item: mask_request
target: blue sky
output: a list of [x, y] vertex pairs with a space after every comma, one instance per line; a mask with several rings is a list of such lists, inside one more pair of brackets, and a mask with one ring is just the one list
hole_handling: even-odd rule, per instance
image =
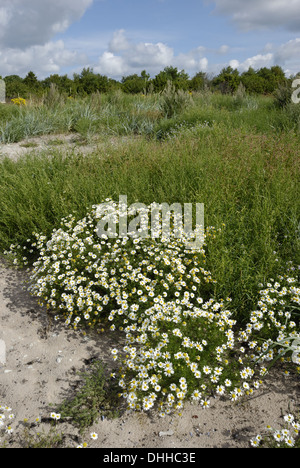
[[171, 65], [186, 71], [192, 76], [201, 70], [214, 75], [224, 67], [230, 65], [244, 72], [251, 66], [256, 69], [266, 66], [281, 65], [288, 75], [300, 72], [300, 0], [194, 0], [13, 0], [0, 0], [0, 75], [18, 74], [24, 76], [31, 69], [41, 78], [57, 73], [61, 74], [79, 72], [85, 67], [92, 67], [94, 71], [117, 79], [132, 73], [140, 73], [144, 68], [153, 76], [165, 67]]

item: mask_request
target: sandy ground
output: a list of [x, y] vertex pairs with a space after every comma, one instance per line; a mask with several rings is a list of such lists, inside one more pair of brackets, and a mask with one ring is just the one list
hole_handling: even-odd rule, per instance
[[133, 137], [123, 136], [112, 137], [114, 136], [98, 138], [96, 134], [88, 143], [77, 133], [69, 133], [67, 134], [53, 134], [34, 137], [29, 138], [16, 143], [2, 144], [0, 142], [0, 162], [4, 157], [8, 157], [13, 160], [17, 160], [21, 157], [31, 153], [43, 153], [50, 154], [55, 150], [62, 151], [65, 153], [73, 152], [85, 155], [94, 152], [98, 150], [102, 151], [108, 148], [119, 147], [120, 145], [124, 146], [124, 144], [129, 145], [140, 137], [137, 136]]
[[[27, 417], [31, 422], [37, 417], [49, 418], [52, 403], [57, 404], [64, 401], [79, 380], [78, 372], [87, 369], [86, 363], [93, 358], [101, 359], [109, 365], [111, 357], [110, 350], [114, 347], [113, 336], [97, 335], [86, 336], [67, 329], [61, 324], [52, 321], [47, 314], [28, 293], [24, 287], [27, 274], [10, 268], [0, 259], [0, 343], [5, 343], [6, 353], [5, 362], [0, 363], [0, 404], [10, 405], [15, 415], [13, 436], [7, 436], [8, 447], [22, 447], [23, 426], [21, 422]], [[238, 404], [234, 404], [229, 401], [212, 398], [210, 408], [205, 410], [198, 405], [187, 404], [181, 417], [172, 416], [162, 419], [157, 415], [142, 414], [125, 412], [119, 419], [100, 420], [89, 429], [83, 439], [78, 431], [71, 423], [61, 422], [57, 425], [58, 431], [64, 433], [64, 446], [75, 447], [84, 440], [93, 448], [174, 448], [178, 449], [197, 448], [247, 448], [251, 438], [264, 431], [267, 424], [280, 428], [282, 424], [282, 415], [299, 408], [299, 378], [292, 375], [285, 377], [277, 373], [270, 373], [261, 389], [252, 397]], [[40, 424], [47, 433], [50, 426], [47, 421]], [[97, 432], [98, 440], [90, 440], [90, 432]]]

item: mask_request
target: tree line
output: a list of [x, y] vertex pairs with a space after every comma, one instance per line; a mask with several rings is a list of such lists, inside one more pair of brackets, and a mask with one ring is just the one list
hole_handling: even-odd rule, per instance
[[31, 70], [24, 79], [17, 75], [9, 75], [4, 78], [6, 85], [6, 98], [11, 99], [17, 97], [27, 98], [32, 95], [42, 96], [54, 84], [60, 92], [72, 96], [85, 96], [96, 92], [105, 93], [119, 89], [126, 93], [133, 94], [153, 92], [161, 92], [170, 80], [177, 89], [189, 91], [200, 91], [204, 89], [208, 89], [226, 94], [231, 94], [236, 92], [239, 86], [243, 85], [246, 92], [253, 94], [273, 94], [278, 87], [290, 84], [293, 78], [287, 78], [281, 66], [266, 67], [256, 70], [252, 68], [242, 73], [230, 66], [223, 68], [217, 76], [211, 76], [203, 72], [199, 72], [191, 78], [184, 70], [179, 70], [175, 67], [167, 66], [153, 78], [144, 70], [139, 74], [134, 74], [124, 77], [119, 81], [115, 80], [94, 72], [92, 68], [85, 68], [79, 73], [74, 73], [72, 79], [67, 75], [54, 74], [42, 80], [38, 79], [35, 73]]

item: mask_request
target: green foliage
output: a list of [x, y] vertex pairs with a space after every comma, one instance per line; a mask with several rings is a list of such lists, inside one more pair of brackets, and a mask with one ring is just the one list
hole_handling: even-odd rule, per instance
[[264, 82], [264, 92], [267, 94], [275, 93], [274, 92], [278, 87], [280, 85], [285, 83], [286, 81], [285, 75], [283, 70], [278, 66], [274, 66], [269, 69], [265, 67], [261, 69], [257, 72], [258, 76], [262, 78]]
[[279, 85], [274, 94], [275, 101], [275, 105], [282, 109], [286, 108], [292, 101], [292, 89], [290, 81]]
[[281, 67], [275, 65], [269, 69], [265, 67], [258, 70], [251, 68], [241, 74], [230, 66], [223, 69], [217, 76], [210, 78], [205, 72], [199, 72], [192, 78], [184, 71], [168, 65], [153, 78], [144, 70], [139, 74], [124, 76], [120, 82], [94, 72], [92, 68], [85, 68], [79, 73], [75, 73], [72, 79], [65, 75], [61, 76], [54, 74], [43, 80], [38, 80], [37, 76], [31, 70], [24, 79], [16, 75], [11, 75], [4, 78], [7, 86], [7, 98], [23, 97], [27, 99], [35, 95], [41, 97], [49, 90], [51, 83], [56, 85], [60, 93], [70, 96], [86, 96], [97, 92], [108, 93], [121, 89], [127, 94], [136, 94], [148, 92], [161, 93], [165, 88], [169, 80], [177, 89], [198, 91], [207, 88], [220, 91], [224, 94], [231, 94], [236, 92], [240, 83], [243, 83], [247, 93], [254, 94], [272, 94], [280, 85], [284, 85], [288, 81]]
[[72, 397], [62, 403], [59, 407], [58, 411], [60, 412], [63, 419], [68, 418], [82, 431], [89, 427], [102, 416], [109, 418], [117, 417], [119, 414], [117, 400], [118, 402], [117, 390], [112, 380], [107, 379], [105, 367], [101, 361], [94, 361], [87, 372], [81, 374], [82, 380], [80, 386]]
[[62, 105], [65, 103], [65, 96], [59, 91], [58, 84], [57, 86], [54, 82], [50, 82], [50, 87], [44, 99], [44, 104], [49, 107], [53, 108], [57, 106]]
[[29, 427], [25, 426], [24, 430], [20, 437], [22, 437], [20, 441], [20, 445], [22, 448], [39, 449], [49, 449], [62, 448], [63, 444], [64, 438], [63, 434], [59, 433], [55, 427], [51, 427], [49, 431], [47, 432], [44, 430], [37, 432], [33, 432]]
[[239, 71], [229, 66], [229, 67], [223, 69], [212, 81], [212, 86], [220, 90], [224, 94], [231, 94], [236, 92], [240, 83], [244, 85], [246, 91], [250, 93], [261, 94], [272, 94], [277, 89], [279, 85], [284, 85], [287, 81], [284, 72], [280, 66], [274, 66], [269, 69], [265, 67], [256, 71], [251, 67], [245, 72], [240, 75]]
[[75, 95], [77, 91], [76, 89], [76, 85], [72, 79], [71, 79], [66, 75], [61, 76], [57, 74], [54, 74], [47, 78], [43, 81], [43, 85], [46, 90], [52, 87], [50, 86], [55, 84], [55, 88], [61, 93], [63, 93], [69, 96]]
[[186, 74], [184, 70], [180, 71], [175, 67], [167, 67], [157, 75], [155, 77], [151, 82], [153, 86], [154, 92], [160, 92], [164, 90], [168, 85], [168, 81], [174, 86], [176, 90], [181, 89], [187, 90], [189, 85], [188, 82], [189, 78], [187, 74]]
[[35, 72], [30, 71], [24, 79], [23, 82], [29, 89], [34, 91], [38, 88], [39, 84], [37, 76], [33, 73]]
[[[257, 283], [268, 277], [274, 277], [285, 261], [299, 258], [298, 233], [299, 205], [294, 201], [299, 199], [299, 185], [297, 179], [299, 160], [299, 138], [294, 132], [280, 133], [271, 127], [280, 111], [266, 107], [244, 112], [214, 109], [198, 111], [195, 106], [178, 120], [174, 118], [162, 120], [172, 126], [160, 127], [165, 134], [172, 133], [169, 138], [161, 143], [150, 139], [139, 138], [128, 141], [116, 146], [104, 146], [100, 158], [98, 151], [84, 156], [69, 154], [67, 158], [57, 148], [47, 155], [32, 154], [15, 162], [5, 158], [0, 165], [0, 244], [2, 251], [9, 248], [11, 243], [25, 246], [33, 231], [49, 235], [60, 223], [61, 218], [75, 211], [82, 218], [85, 214], [86, 208], [108, 197], [116, 197], [120, 194], [127, 194], [130, 201], [138, 199], [146, 203], [167, 201], [180, 203], [202, 201], [205, 205], [207, 225], [219, 226], [226, 223], [225, 235], [217, 239], [214, 248], [209, 250], [207, 262], [217, 281], [216, 292], [221, 297], [227, 297], [234, 290], [233, 303], [242, 319], [253, 304]], [[197, 123], [204, 124], [206, 117], [213, 126], [197, 127]]]
[[66, 132], [70, 131], [71, 127], [72, 118], [65, 109], [61, 109], [60, 106], [48, 107], [49, 106], [30, 107], [22, 106], [12, 118], [0, 124], [0, 143], [13, 143], [34, 136], [62, 132]]
[[[45, 281], [37, 282], [35, 293], [66, 320], [66, 324], [76, 328], [78, 320], [89, 327], [106, 326], [105, 321], [126, 332], [131, 341], [125, 351], [131, 357], [123, 360], [119, 383], [128, 402], [148, 408], [152, 400], [147, 400], [140, 380], [136, 395], [128, 397], [133, 389], [136, 369], [152, 350], [165, 348], [160, 370], [150, 371], [152, 383], [160, 373], [161, 383], [155, 382], [162, 407], [177, 396], [165, 391], [166, 386], [176, 385], [180, 393], [188, 384], [188, 390], [183, 396], [194, 399], [200, 398], [190, 363], [197, 363], [196, 342], [210, 342], [199, 361], [204, 367], [223, 358], [223, 378], [231, 378], [233, 385], [238, 385], [238, 365], [223, 332], [230, 336], [233, 319], [239, 329], [249, 328], [256, 315], [250, 313], [257, 310], [258, 284], [263, 284], [285, 271], [289, 259], [299, 262], [299, 135], [297, 129], [300, 106], [288, 104], [282, 109], [275, 105], [272, 97], [249, 96], [242, 80], [233, 96], [204, 90], [193, 94], [193, 106], [187, 105], [192, 97], [169, 81], [167, 89], [160, 94], [134, 95], [118, 90], [106, 94], [94, 93], [90, 97], [70, 99], [56, 85], [52, 86], [44, 105], [30, 105], [22, 107], [0, 106], [0, 133], [3, 141], [17, 141], [25, 136], [71, 130], [78, 132], [86, 139], [97, 133], [102, 137], [101, 149], [89, 154], [64, 153], [57, 148], [42, 154], [33, 153], [15, 161], [1, 157], [0, 168], [0, 250], [10, 250], [10, 256], [31, 266], [36, 259], [37, 275], [45, 275]], [[132, 244], [113, 245], [95, 236], [95, 219], [90, 217], [91, 207], [108, 198], [117, 199], [120, 194], [127, 194], [129, 204], [137, 200], [144, 203], [205, 203], [205, 224], [208, 228], [205, 257], [186, 258], [174, 243], [172, 252], [165, 252], [160, 244]], [[65, 417], [69, 417], [81, 427], [87, 427], [105, 407], [108, 415], [115, 403], [106, 406], [111, 387], [106, 387], [104, 370], [95, 365], [76, 395], [64, 404]], [[139, 285], [143, 300], [150, 283], [153, 287], [153, 303], [147, 308], [139, 298], [137, 282], [128, 277], [138, 268], [138, 273], [151, 282]], [[262, 334], [251, 333], [254, 341], [277, 339], [276, 328], [265, 314]], [[208, 315], [193, 317], [190, 312], [195, 310], [197, 297], [203, 299]], [[151, 309], [154, 330], [149, 328], [145, 344], [142, 331], [130, 327], [148, 327], [146, 320]], [[173, 358], [174, 381], [163, 373], [163, 364], [167, 365], [169, 355]], [[288, 315], [282, 315], [281, 304], [276, 302], [276, 318], [281, 330]], [[140, 315], [126, 315], [124, 304], [125, 298], [129, 307], [140, 305]], [[163, 292], [170, 300], [160, 316], [153, 304], [162, 304]], [[202, 383], [207, 391], [213, 389], [209, 375], [202, 371]], [[195, 285], [188, 282], [197, 276], [200, 282], [195, 297], [187, 296]], [[181, 319], [179, 327], [165, 312], [173, 302], [172, 316]], [[79, 299], [81, 285], [84, 292], [91, 291], [82, 304]], [[183, 301], [182, 315], [176, 313], [176, 300]], [[192, 346], [185, 349], [177, 328]], [[219, 329], [219, 312], [226, 322], [223, 330]], [[139, 135], [138, 138], [117, 138], [119, 135]], [[199, 269], [198, 276], [189, 271], [192, 265]], [[224, 304], [231, 298], [228, 315]], [[185, 352], [184, 360], [177, 357], [179, 352]], [[255, 354], [265, 349], [256, 345]], [[189, 272], [185, 280], [180, 271]], [[215, 350], [223, 348], [223, 357]], [[231, 388], [233, 400], [237, 388]], [[207, 404], [203, 392], [202, 405]], [[74, 281], [79, 283], [73, 293]], [[269, 300], [275, 299], [271, 290]], [[169, 282], [172, 275], [176, 281]]]
[[76, 91], [79, 95], [89, 95], [98, 91], [102, 93], [107, 92], [116, 87], [116, 82], [103, 75], [97, 74], [94, 73], [93, 69], [88, 68], [84, 68], [80, 74], [74, 74], [73, 78]]
[[209, 82], [207, 74], [203, 72], [199, 72], [190, 80], [189, 81], [189, 89], [193, 91], [200, 91], [204, 89], [208, 86]]
[[12, 75], [5, 77], [4, 80], [6, 84], [6, 97], [9, 99], [20, 97], [27, 98], [29, 95], [29, 90], [27, 86], [23, 81], [23, 79], [16, 75]]
[[[217, 230], [211, 226], [205, 230], [204, 243], [200, 250], [187, 250], [183, 230], [179, 238], [171, 228], [169, 239], [164, 239], [160, 222], [150, 227], [157, 232], [156, 238], [129, 234], [122, 238], [99, 235], [99, 222], [112, 228], [112, 222], [119, 223], [121, 213], [118, 204], [106, 199], [104, 212], [94, 205], [80, 221], [71, 215], [61, 220], [61, 226], [48, 237], [38, 233], [31, 244], [39, 254], [30, 278], [30, 292], [59, 313], [56, 317], [75, 330], [79, 327], [92, 327], [99, 331], [108, 322], [112, 331], [118, 330], [126, 335], [124, 350], [127, 354], [121, 365], [119, 385], [129, 408], [147, 411], [157, 404], [162, 415], [181, 408], [185, 399], [199, 400], [204, 407], [207, 402], [205, 398], [215, 390], [219, 394], [229, 393], [232, 401], [259, 386], [259, 381], [253, 381], [253, 377], [265, 375], [265, 367], [256, 369], [256, 363], [274, 360], [273, 341], [279, 349], [279, 358], [290, 352], [294, 363], [300, 363], [300, 335], [292, 315], [300, 301], [297, 278], [280, 278], [281, 283], [267, 284], [268, 290], [262, 291], [258, 305], [260, 309], [251, 313], [249, 323], [236, 337], [233, 330], [237, 323], [230, 305], [231, 298], [216, 300], [213, 292], [216, 281], [207, 267], [207, 248], [214, 249], [214, 243], [222, 229]], [[97, 376], [87, 381], [83, 391], [71, 403], [72, 413], [60, 406], [63, 416], [79, 417], [83, 424], [91, 425], [99, 411], [100, 401], [107, 399], [103, 392], [104, 372], [101, 366], [97, 371]], [[137, 211], [135, 207], [126, 214], [130, 232]], [[152, 207], [144, 206], [143, 213], [148, 215]], [[112, 352], [116, 361], [119, 351], [116, 347]], [[293, 340], [292, 346], [286, 346], [285, 340]], [[245, 346], [249, 346], [250, 352], [245, 354]]]
[[149, 73], [148, 75], [144, 69], [139, 77], [137, 74], [134, 74], [129, 76], [123, 77], [122, 82], [122, 90], [126, 93], [135, 94], [142, 93], [146, 92], [147, 88], [150, 77]]
[[166, 87], [162, 93], [161, 109], [163, 113], [166, 118], [170, 118], [178, 114], [183, 112], [186, 108], [192, 104], [192, 98], [187, 92], [180, 89], [177, 90], [175, 86], [172, 81], [167, 81]]
[[230, 65], [229, 67], [222, 69], [222, 70], [218, 76], [213, 79], [213, 86], [218, 88], [223, 94], [228, 94], [237, 91], [238, 87], [240, 83], [240, 78], [239, 73], [237, 69], [234, 70]]

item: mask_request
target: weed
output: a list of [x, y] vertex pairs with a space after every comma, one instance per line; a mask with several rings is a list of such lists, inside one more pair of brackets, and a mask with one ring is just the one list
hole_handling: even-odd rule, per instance
[[166, 118], [169, 118], [183, 112], [186, 108], [192, 104], [192, 99], [189, 93], [184, 91], [180, 89], [176, 91], [176, 88], [171, 81], [168, 81], [166, 86], [163, 92], [162, 91], [161, 109]]
[[117, 409], [120, 405], [118, 400], [116, 387], [113, 382], [107, 379], [107, 373], [105, 367], [101, 361], [94, 361], [87, 372], [81, 374], [82, 382], [75, 395], [59, 405], [58, 411], [60, 412], [62, 419], [66, 419], [70, 420], [82, 431], [89, 427], [102, 416], [109, 418], [113, 418], [119, 416], [119, 410]]

